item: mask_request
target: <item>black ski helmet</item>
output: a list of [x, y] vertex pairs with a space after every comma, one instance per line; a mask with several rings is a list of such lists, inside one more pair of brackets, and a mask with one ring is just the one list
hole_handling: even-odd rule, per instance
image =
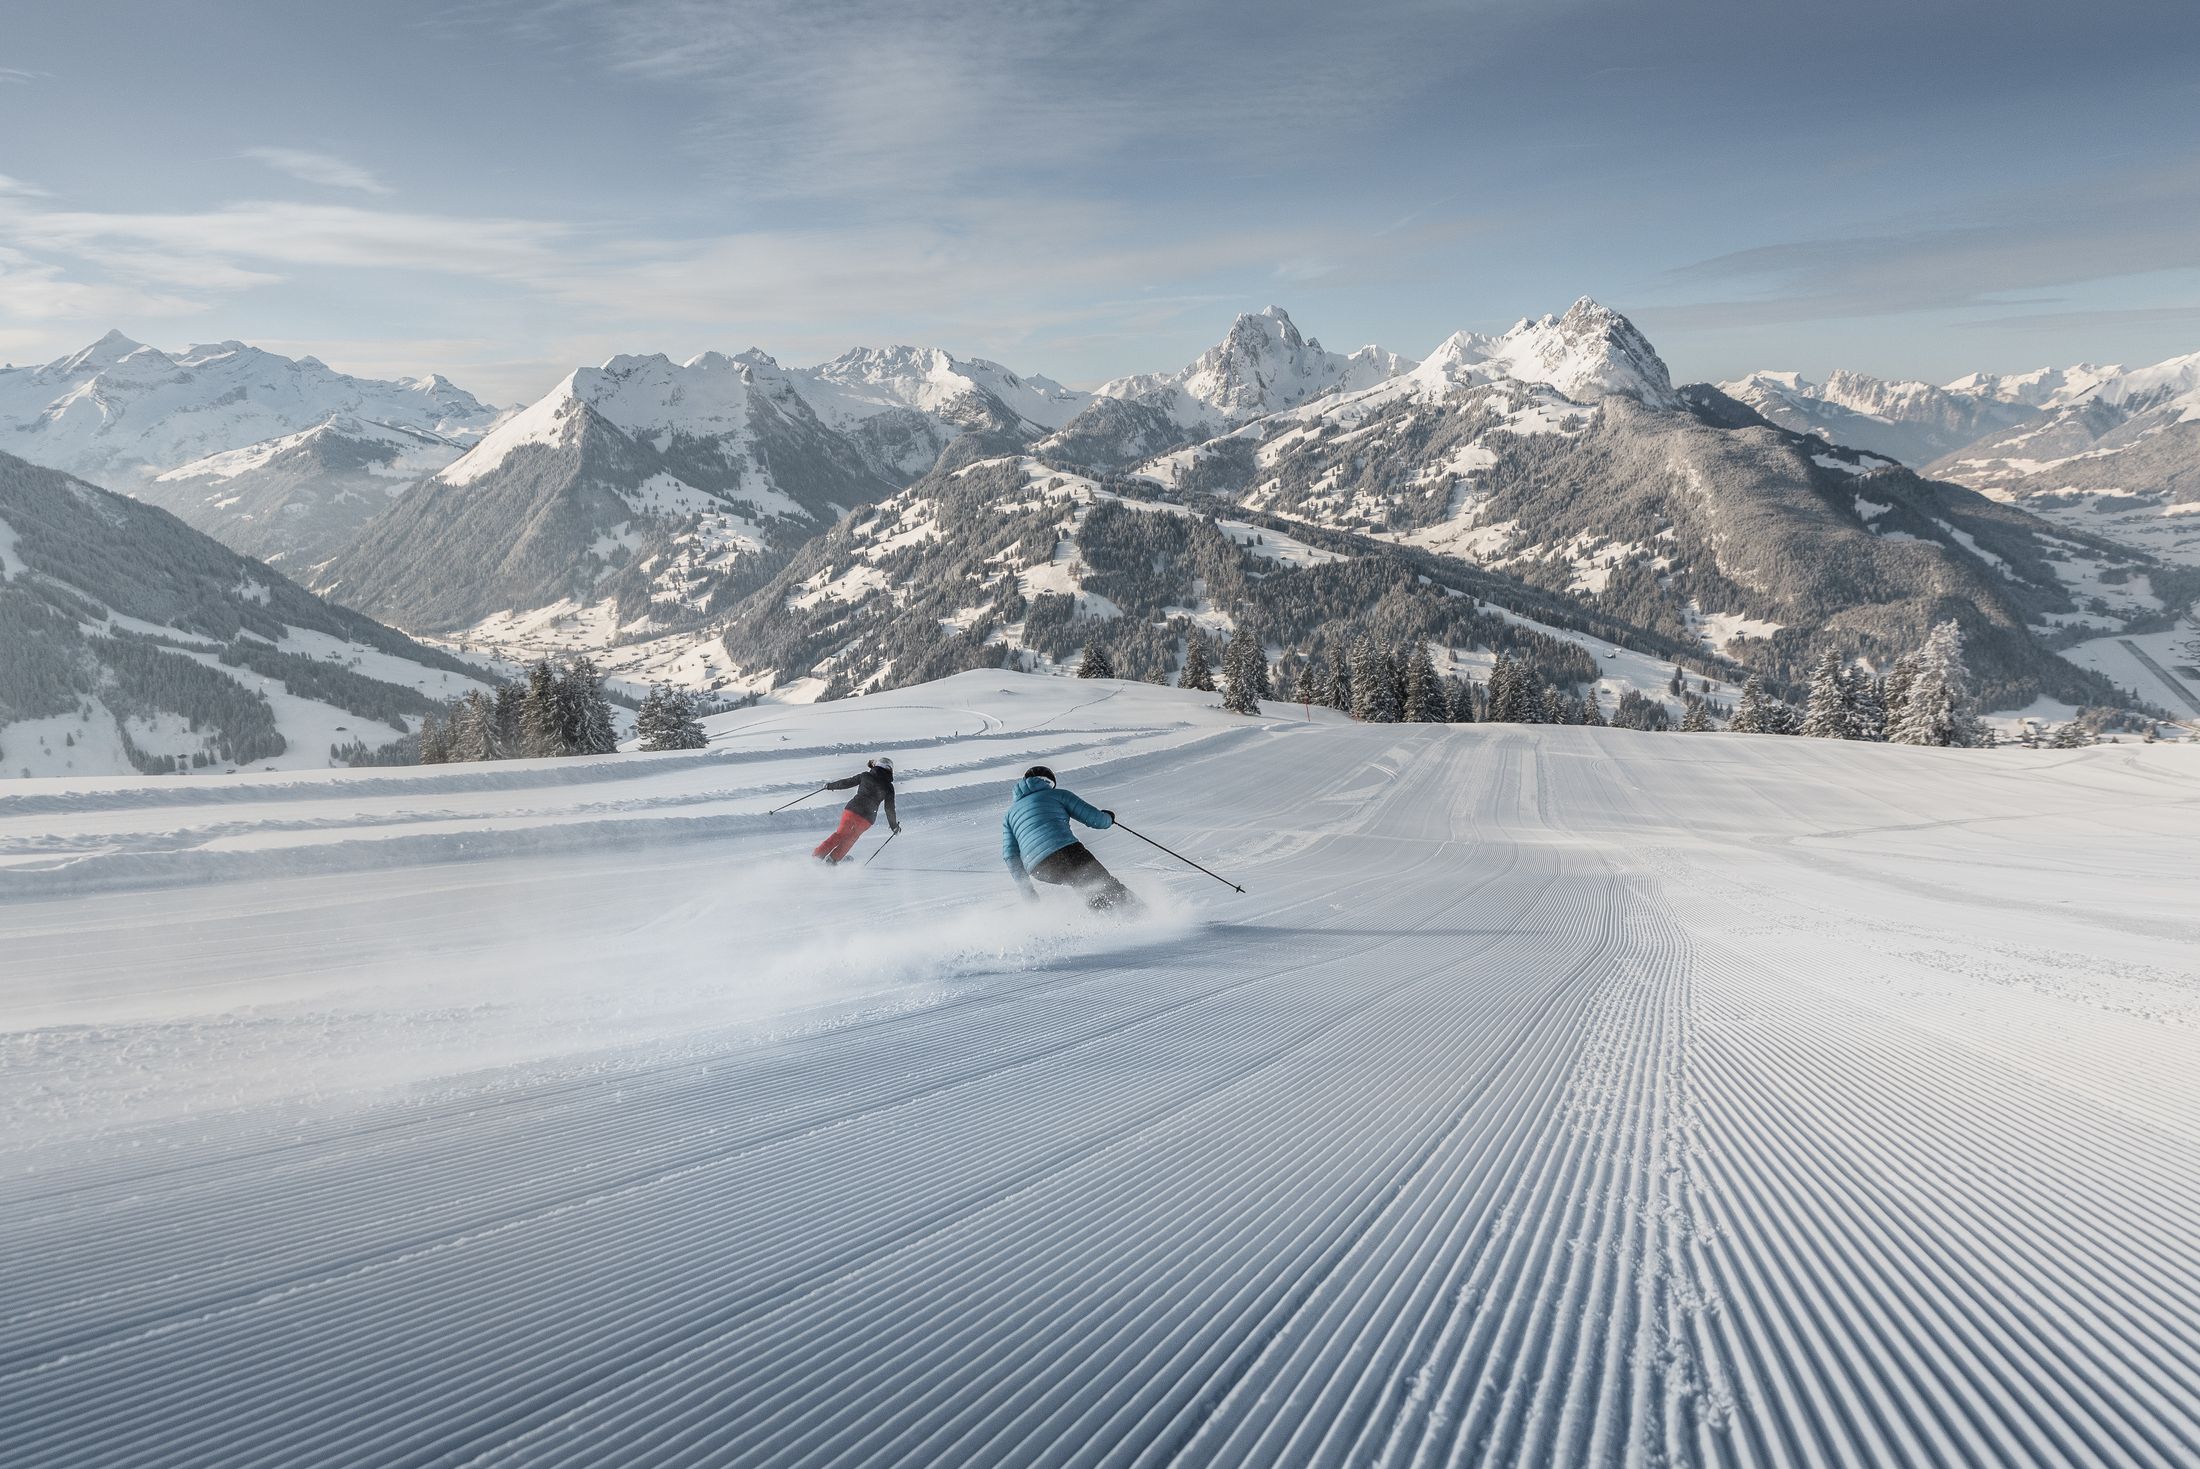
[[1057, 784], [1056, 778], [1051, 769], [1042, 765], [1029, 768], [1024, 774], [1024, 779], [1039, 778], [1046, 780], [1051, 784]]

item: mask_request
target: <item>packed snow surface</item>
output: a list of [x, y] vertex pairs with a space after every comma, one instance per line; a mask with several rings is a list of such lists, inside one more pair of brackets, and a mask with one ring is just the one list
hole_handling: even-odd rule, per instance
[[[1370, 726], [1227, 716], [1191, 692], [979, 672], [885, 696], [719, 716], [708, 752], [340, 773], [26, 783], [0, 798], [0, 1149], [0, 1462], [25, 1465], [2190, 1464], [2200, 1455], [2200, 928], [2190, 881], [2200, 750], [2176, 746], [1965, 752], [1579, 728]], [[1115, 830], [1090, 845], [1153, 904], [1120, 927], [1014, 897], [994, 850], [1006, 784], [1031, 761], [1246, 887], [1240, 896]], [[903, 834], [868, 867], [813, 870], [803, 855], [835, 818], [825, 798], [765, 813], [884, 750], [901, 765]]]

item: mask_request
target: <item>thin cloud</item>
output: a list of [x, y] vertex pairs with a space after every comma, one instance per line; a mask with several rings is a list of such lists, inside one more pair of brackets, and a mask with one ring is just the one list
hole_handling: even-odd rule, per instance
[[[936, 197], [973, 186], [1059, 192], [1095, 175], [1175, 160], [1235, 171], [1270, 163], [1291, 169], [1379, 144], [1420, 93], [1471, 76], [1500, 32], [1521, 24], [1522, 9], [1508, 0], [1409, 0], [1377, 6], [1339, 7], [1324, 0], [1276, 0], [1249, 26], [1242, 8], [1214, 0], [1122, 0], [1108, 5], [1030, 5], [1027, 0], [971, 0], [950, 7], [867, 0], [824, 6], [797, 0], [571, 0], [541, 45], [570, 48], [576, 18], [591, 29], [606, 69], [688, 95], [700, 104], [684, 142], [707, 169], [753, 196], [801, 196], [875, 209], [882, 198]], [[538, 19], [515, 35], [545, 34]]]
[[1733, 252], [1681, 267], [1666, 277], [1667, 289], [1740, 288], [1738, 296], [1659, 308], [1651, 318], [1679, 329], [1718, 328], [2023, 304], [2011, 297], [2090, 282], [2200, 267], [2200, 161], [2177, 167], [2073, 179], [2028, 190], [2024, 194], [1973, 201], [1946, 218], [1884, 233], [1774, 244]]
[[18, 242], [95, 257], [102, 253], [156, 247], [180, 258], [209, 262], [247, 260], [297, 266], [420, 270], [448, 274], [529, 279], [557, 269], [563, 227], [520, 219], [440, 215], [368, 209], [354, 206], [253, 201], [197, 212], [157, 213], [27, 210], [0, 215]]
[[299, 180], [324, 186], [358, 191], [374, 195], [388, 195], [395, 192], [367, 169], [330, 154], [284, 147], [262, 146], [245, 149], [244, 156]]
[[1970, 331], [2029, 331], [2098, 330], [2111, 328], [2156, 326], [2171, 323], [2200, 322], [2200, 305], [2188, 304], [2139, 308], [2076, 309], [2057, 312], [2005, 316], [1957, 323], [1958, 329]]

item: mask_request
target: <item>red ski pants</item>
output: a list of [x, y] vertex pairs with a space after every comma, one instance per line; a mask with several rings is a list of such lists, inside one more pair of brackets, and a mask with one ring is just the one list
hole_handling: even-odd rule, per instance
[[874, 823], [851, 810], [843, 810], [838, 828], [813, 850], [813, 857], [837, 863], [847, 857], [860, 836]]

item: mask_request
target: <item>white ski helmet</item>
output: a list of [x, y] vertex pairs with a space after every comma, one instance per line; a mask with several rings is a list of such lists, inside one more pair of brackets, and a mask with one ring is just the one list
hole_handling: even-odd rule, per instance
[[894, 768], [894, 763], [890, 757], [880, 756], [869, 761], [869, 765], [891, 772]]

